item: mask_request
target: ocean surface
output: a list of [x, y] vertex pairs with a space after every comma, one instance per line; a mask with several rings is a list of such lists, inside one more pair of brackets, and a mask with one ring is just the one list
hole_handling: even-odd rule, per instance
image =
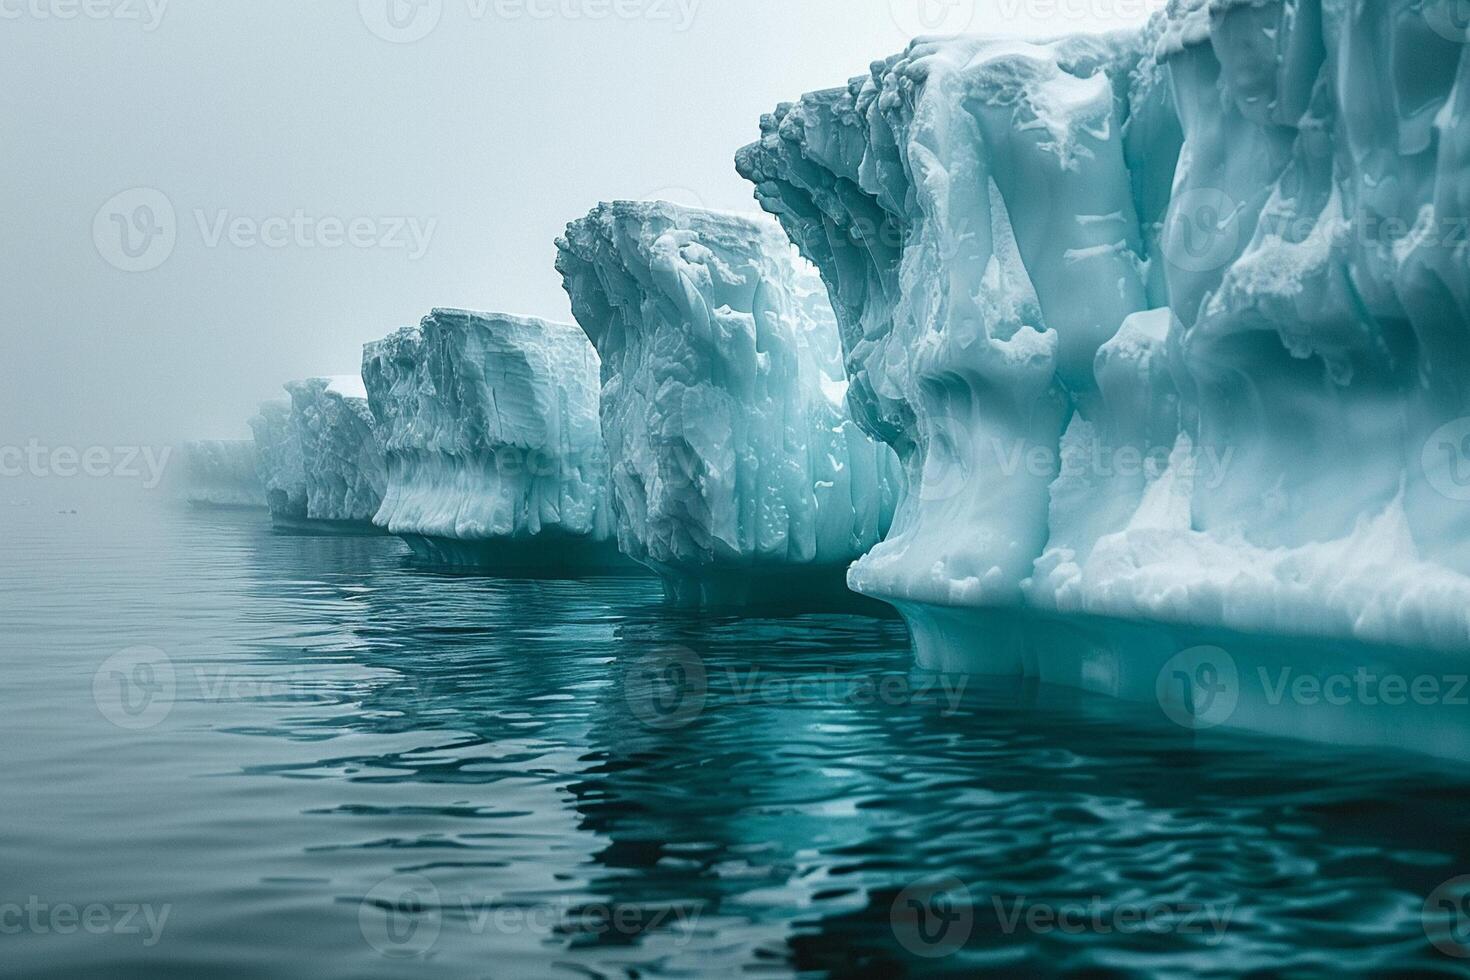
[[263, 516], [15, 503], [0, 507], [0, 732], [0, 975], [34, 977], [538, 977], [745, 975], [1163, 976], [1467, 974], [1470, 918], [1470, 774], [1419, 758], [1176, 728], [1154, 710], [1067, 692], [915, 672], [902, 623], [849, 615], [747, 620], [666, 611], [653, 580], [506, 581], [417, 570], [397, 540], [277, 535]]

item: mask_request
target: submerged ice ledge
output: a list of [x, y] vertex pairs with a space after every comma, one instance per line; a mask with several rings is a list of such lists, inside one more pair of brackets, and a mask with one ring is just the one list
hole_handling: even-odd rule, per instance
[[408, 542], [418, 556], [436, 564], [489, 566], [504, 569], [625, 570], [632, 565], [616, 553], [608, 491], [608, 463], [598, 417], [599, 363], [597, 354], [578, 327], [516, 316], [438, 309], [422, 321], [364, 349], [363, 376], [386, 456], [387, 489], [375, 522]]
[[890, 522], [898, 472], [892, 453], [858, 429], [848, 411], [837, 325], [820, 281], [768, 219], [710, 212], [663, 203], [606, 203], [568, 226], [557, 260], [576, 317], [602, 358], [601, 420], [611, 460], [612, 498], [620, 549], [661, 574], [671, 601], [687, 605], [805, 605], [850, 597], [843, 582], [847, 565], [880, 539]]
[[845, 87], [811, 94], [765, 118], [760, 142], [739, 153], [738, 167], [827, 283], [842, 331], [854, 410], [862, 426], [897, 449], [909, 478], [892, 534], [851, 569], [852, 587], [901, 606], [931, 660], [960, 652], [1001, 672], [1040, 669], [1023, 651], [975, 628], [990, 610], [1031, 610], [1057, 620], [1080, 617], [1464, 653], [1470, 645], [1470, 268], [1465, 237], [1448, 234], [1470, 214], [1468, 45], [1440, 4], [1176, 0], [1143, 30], [1041, 43], [975, 38], [921, 39]]

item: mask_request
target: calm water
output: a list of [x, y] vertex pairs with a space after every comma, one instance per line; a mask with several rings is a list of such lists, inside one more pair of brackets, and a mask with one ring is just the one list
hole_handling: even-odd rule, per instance
[[[5, 747], [0, 863], [0, 973], [21, 976], [591, 976], [727, 974], [1181, 975], [1463, 970], [1426, 939], [1423, 907], [1438, 885], [1470, 871], [1470, 778], [1419, 760], [1231, 736], [1196, 738], [1133, 706], [1023, 687], [986, 688], [913, 672], [902, 625], [850, 616], [751, 621], [688, 618], [660, 609], [652, 582], [520, 583], [419, 572], [396, 540], [280, 537], [260, 520], [82, 508], [74, 515], [35, 505], [0, 507], [0, 715]], [[1442, 945], [1470, 953], [1470, 934], [1454, 933]]]

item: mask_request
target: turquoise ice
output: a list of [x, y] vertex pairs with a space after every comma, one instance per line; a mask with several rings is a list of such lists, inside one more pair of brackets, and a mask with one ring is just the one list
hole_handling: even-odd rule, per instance
[[862, 425], [899, 451], [909, 478], [893, 533], [852, 569], [853, 587], [897, 603], [908, 615], [922, 653], [1007, 672], [1041, 673], [1118, 694], [1150, 689], [1159, 664], [1103, 638], [1096, 658], [1048, 659], [1024, 633], [996, 625], [1007, 609], [1050, 617], [1342, 640], [1417, 652], [1470, 650], [1470, 266], [1467, 262], [1467, 35], [1454, 3], [1416, 0], [1177, 0], [1141, 30], [1039, 43], [987, 38], [922, 39], [843, 87], [808, 95], [764, 118], [760, 141], [739, 153], [738, 167], [827, 282], [842, 330], [855, 407]]
[[847, 566], [881, 538], [890, 521], [898, 473], [892, 453], [861, 431], [850, 415], [836, 322], [820, 281], [770, 220], [655, 203], [606, 203], [570, 225], [559, 243], [558, 264], [576, 317], [602, 357], [602, 426], [612, 462], [612, 492], [620, 549], [663, 575], [670, 600], [685, 605], [796, 604], [847, 596], [843, 580]]
[[434, 563], [550, 573], [621, 569], [631, 564], [617, 554], [608, 495], [608, 462], [599, 424], [599, 361], [595, 350], [576, 326], [501, 314], [438, 309], [421, 321], [365, 348], [363, 376], [386, 454], [387, 487], [376, 523], [406, 540], [421, 558]]

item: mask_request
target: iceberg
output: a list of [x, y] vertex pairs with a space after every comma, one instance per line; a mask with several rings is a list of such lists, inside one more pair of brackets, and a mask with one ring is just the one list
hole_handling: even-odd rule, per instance
[[[822, 273], [839, 320], [857, 420], [900, 454], [908, 479], [892, 533], [851, 569], [853, 588], [897, 605], [912, 627], [920, 658], [936, 665], [1035, 677], [1144, 700], [1156, 698], [1182, 646], [1203, 641], [1227, 649], [1239, 679], [1229, 724], [1357, 742], [1406, 744], [1402, 712], [1282, 710], [1259, 680], [1286, 662], [1300, 670], [1346, 663], [1444, 674], [1470, 652], [1470, 133], [1470, 37], [1450, 0], [1173, 0], [1142, 29], [1037, 42], [979, 37], [922, 38], [846, 85], [778, 106], [736, 161], [763, 206]], [[1433, 750], [1470, 758], [1470, 728], [1440, 706]]]
[[602, 357], [601, 424], [612, 462], [611, 489], [619, 548], [660, 575], [671, 603], [688, 606], [793, 606], [853, 600], [844, 583], [847, 566], [879, 540], [891, 521], [900, 470], [891, 451], [865, 434], [851, 417], [837, 325], [820, 280], [769, 218], [716, 213], [657, 202], [604, 204], [568, 226], [557, 261], [575, 316]]
[[553, 574], [626, 572], [639, 569], [617, 552], [608, 492], [608, 462], [599, 422], [599, 358], [578, 327], [509, 315], [437, 309], [421, 322], [364, 348], [363, 379], [386, 455], [386, 490], [375, 523], [407, 541], [419, 559], [434, 564]]
[[191, 506], [204, 508], [241, 509], [266, 508], [266, 492], [257, 470], [256, 449], [254, 443], [248, 440], [238, 441], [194, 441], [183, 446], [183, 482], [180, 492], [182, 499]]
[[249, 423], [254, 435], [258, 478], [264, 487], [268, 506], [274, 522], [281, 526], [306, 520], [308, 510], [306, 477], [300, 437], [293, 421], [291, 402], [273, 401], [261, 405], [259, 412]]
[[363, 383], [357, 376], [318, 377], [289, 383], [285, 387], [292, 400], [290, 422], [299, 445], [306, 490], [306, 521], [322, 530], [374, 529], [373, 519], [381, 506], [386, 479], [384, 456]]

